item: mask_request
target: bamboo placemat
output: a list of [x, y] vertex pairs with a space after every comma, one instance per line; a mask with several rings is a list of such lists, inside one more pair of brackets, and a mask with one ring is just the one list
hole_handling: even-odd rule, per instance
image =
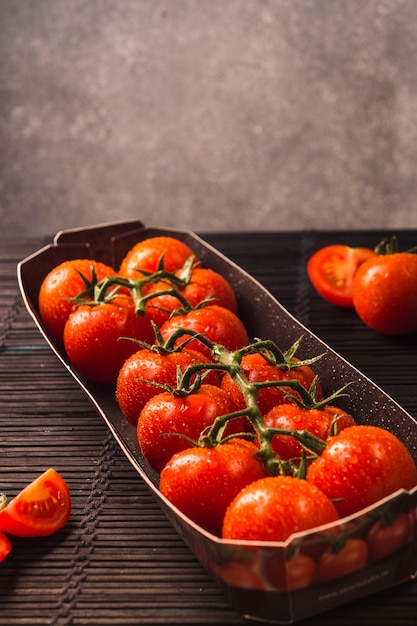
[[[55, 467], [67, 480], [73, 497], [73, 511], [69, 523], [63, 530], [46, 539], [14, 539], [12, 552], [0, 566], [0, 625], [31, 625], [176, 625], [246, 624], [177, 535], [91, 405], [68, 373], [46, 345], [24, 308], [16, 281], [16, 263], [51, 239], [0, 240], [0, 489], [11, 497], [47, 467]], [[383, 337], [366, 328], [350, 311], [336, 309], [323, 302], [311, 289], [305, 271], [306, 260], [315, 248], [341, 239], [351, 245], [374, 246], [385, 233], [288, 233], [210, 234], [206, 239], [256, 277], [302, 322], [400, 402], [413, 416], [417, 416], [417, 337], [398, 339]], [[415, 626], [417, 613], [417, 582], [409, 582], [384, 593], [303, 622], [307, 626], [351, 625], [364, 626]], [[404, 248], [416, 244], [417, 232], [399, 233], [400, 242]]]

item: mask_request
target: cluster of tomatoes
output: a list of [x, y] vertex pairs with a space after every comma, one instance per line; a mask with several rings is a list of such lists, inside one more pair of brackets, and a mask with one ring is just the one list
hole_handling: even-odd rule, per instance
[[47, 331], [63, 345], [71, 362], [81, 374], [97, 382], [115, 385], [115, 396], [121, 410], [136, 432], [143, 455], [160, 477], [159, 490], [183, 514], [210, 533], [228, 539], [284, 541], [293, 533], [328, 524], [358, 511], [402, 488], [409, 490], [417, 485], [417, 468], [408, 450], [392, 433], [378, 427], [356, 424], [352, 416], [334, 405], [338, 392], [326, 399], [314, 369], [315, 358], [302, 361], [296, 357], [299, 341], [283, 353], [272, 340], [255, 339], [251, 344], [245, 327], [238, 315], [236, 297], [230, 284], [211, 268], [203, 268], [194, 252], [179, 240], [169, 237], [154, 237], [137, 243], [128, 253], [117, 270], [94, 261], [70, 260], [53, 269], [43, 282], [39, 295], [39, 309]]
[[0, 563], [11, 552], [12, 544], [8, 535], [20, 537], [34, 537], [47, 536], [61, 529], [68, 521], [71, 511], [71, 495], [67, 484], [61, 475], [54, 468], [49, 468], [19, 492], [12, 500], [8, 501], [4, 494], [0, 494]]
[[416, 248], [406, 252], [399, 252], [396, 237], [382, 241], [375, 249], [365, 248], [354, 248], [341, 244], [334, 244], [320, 249], [312, 255], [307, 266], [308, 275], [317, 292], [325, 299], [336, 306], [353, 307], [362, 321], [370, 327], [379, 332], [390, 335], [405, 335], [417, 332], [417, 259]]

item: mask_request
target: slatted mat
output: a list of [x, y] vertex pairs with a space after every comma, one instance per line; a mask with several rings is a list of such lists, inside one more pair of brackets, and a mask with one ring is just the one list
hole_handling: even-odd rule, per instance
[[[73, 511], [69, 523], [63, 530], [48, 538], [13, 540], [13, 551], [0, 566], [0, 625], [100, 626], [155, 625], [176, 625], [247, 624], [236, 613], [225, 597], [169, 524], [145, 485], [117, 446], [105, 425], [71, 377], [44, 342], [25, 309], [19, 293], [16, 278], [16, 263], [51, 240], [32, 239], [0, 240], [0, 489], [11, 497], [47, 467], [55, 467], [67, 480], [73, 497]], [[325, 303], [313, 292], [305, 272], [306, 260], [316, 248], [335, 242], [372, 247], [386, 234], [377, 232], [325, 233], [298, 233], [212, 234], [203, 237], [257, 278], [302, 322], [389, 393], [417, 418], [417, 337], [394, 339], [380, 336], [364, 326], [351, 311], [339, 310]], [[362, 626], [417, 626], [417, 582], [409, 582], [385, 592], [303, 622], [307, 626], [351, 625]], [[417, 231], [398, 232], [401, 248], [408, 248], [417, 243]]]

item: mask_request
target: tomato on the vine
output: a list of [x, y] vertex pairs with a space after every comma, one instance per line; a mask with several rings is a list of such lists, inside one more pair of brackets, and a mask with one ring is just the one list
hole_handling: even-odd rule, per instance
[[[146, 403], [139, 416], [137, 431], [138, 440], [143, 454], [153, 469], [160, 472], [176, 452], [190, 448], [190, 443], [181, 434], [197, 443], [202, 432], [213, 424], [217, 417], [233, 412], [236, 407], [227, 393], [219, 387], [206, 384], [202, 384], [198, 390], [187, 395], [178, 395], [174, 393], [164, 392], [157, 394]], [[224, 437], [245, 432], [246, 423], [243, 417], [230, 420], [227, 425], [223, 434]]]
[[63, 477], [54, 468], [50, 468], [21, 490], [0, 512], [0, 530], [15, 536], [24, 537], [47, 536], [62, 528], [68, 521], [71, 511], [71, 498], [69, 489]]
[[[299, 366], [289, 369], [285, 367], [279, 367], [267, 361], [261, 354], [256, 352], [247, 354], [243, 356], [240, 364], [244, 374], [250, 383], [273, 381], [297, 380], [306, 390], [309, 390], [315, 378], [315, 374], [311, 367], [306, 365]], [[265, 414], [275, 406], [288, 401], [283, 391], [284, 388], [286, 393], [297, 396], [297, 392], [288, 387], [271, 386], [259, 389], [257, 396], [257, 400], [258, 406], [262, 414]], [[243, 395], [232, 378], [227, 372], [222, 379], [221, 386], [231, 394], [239, 408], [244, 408], [245, 404]], [[319, 382], [316, 388], [316, 400], [322, 399], [322, 394]]]
[[242, 489], [229, 506], [225, 514], [222, 530], [222, 538], [237, 540], [272, 541], [286, 541], [292, 534], [320, 526], [338, 520], [339, 516], [335, 507], [328, 497], [313, 484], [301, 479], [288, 476], [269, 476], [253, 482]]
[[173, 272], [183, 267], [186, 261], [191, 257], [195, 257], [195, 263], [199, 262], [197, 256], [189, 246], [180, 240], [169, 236], [159, 236], [147, 238], [141, 241], [136, 244], [127, 252], [120, 265], [119, 270], [120, 275], [130, 278], [140, 278], [142, 275], [142, 271], [152, 273], [156, 271], [162, 259], [166, 271]]
[[[217, 305], [209, 305], [195, 309], [188, 313], [173, 316], [162, 325], [160, 330], [163, 340], [167, 341], [174, 332], [181, 328], [187, 329], [196, 333], [200, 333], [214, 343], [220, 344], [228, 350], [233, 351], [246, 346], [249, 342], [248, 334], [243, 323], [237, 315], [228, 309]], [[204, 343], [197, 338], [193, 339], [188, 343], [190, 336], [186, 334], [177, 340], [176, 345], [181, 345], [186, 341], [189, 348], [199, 351], [211, 358], [211, 351]]]
[[[192, 308], [209, 299], [211, 304], [216, 304], [237, 313], [237, 302], [235, 294], [229, 282], [220, 274], [209, 268], [196, 267], [192, 269], [190, 280], [184, 287], [178, 290]], [[168, 319], [174, 310], [181, 310], [183, 306], [179, 299], [174, 295], [162, 292], [169, 290], [172, 285], [167, 281], [161, 280], [151, 285], [146, 291], [147, 298], [154, 293], [155, 297], [147, 300], [146, 306], [149, 313], [155, 323], [159, 327]]]
[[107, 302], [89, 305], [80, 305], [69, 317], [64, 329], [64, 346], [71, 364], [84, 376], [96, 382], [108, 384], [116, 383], [119, 372], [126, 359], [137, 351], [138, 344], [129, 339], [150, 343], [154, 340], [154, 332], [150, 321], [147, 315], [138, 315], [135, 311], [133, 300], [129, 295], [120, 295]]
[[10, 552], [12, 548], [11, 542], [8, 538], [4, 533], [0, 531], [0, 562], [2, 562], [7, 556]]
[[334, 244], [322, 248], [315, 252], [308, 261], [307, 270], [310, 279], [317, 292], [326, 300], [335, 305], [348, 308], [353, 306], [352, 295], [352, 288], [353, 278], [361, 265], [368, 259], [376, 254], [374, 251], [368, 248], [354, 248], [341, 244]]
[[309, 466], [306, 479], [323, 491], [334, 503], [341, 517], [347, 516], [373, 504], [400, 489], [410, 490], [417, 485], [417, 469], [411, 454], [403, 443], [392, 433], [379, 427], [368, 425], [357, 425], [346, 429], [329, 440], [325, 449]]
[[[184, 372], [189, 365], [210, 362], [206, 356], [196, 351], [185, 348], [169, 352], [151, 348], [142, 348], [126, 359], [119, 372], [116, 383], [116, 399], [125, 417], [132, 425], [136, 426], [140, 412], [148, 401], [154, 396], [162, 392], [158, 385], [164, 385], [176, 388], [178, 370]], [[207, 384], [219, 385], [219, 373], [213, 369], [203, 378]]]
[[[355, 425], [353, 417], [341, 409], [328, 405], [320, 409], [310, 408], [303, 408], [289, 402], [274, 406], [264, 417], [265, 424], [270, 428], [276, 428], [288, 430], [305, 430], [324, 441], [328, 439], [331, 434], [337, 434], [345, 428]], [[301, 457], [303, 452], [303, 446], [293, 436], [282, 434], [274, 434], [272, 441], [272, 449], [284, 460]]]
[[379, 332], [390, 335], [404, 335], [417, 332], [417, 254], [409, 252], [395, 252], [375, 255], [363, 264], [356, 274], [352, 286], [353, 302], [356, 312], [365, 324]]
[[258, 449], [254, 443], [241, 439], [232, 439], [214, 447], [192, 447], [175, 454], [163, 469], [160, 476], [160, 492], [185, 515], [201, 527], [215, 535], [220, 536], [225, 511], [232, 500], [244, 486], [266, 475], [265, 468], [256, 453]]
[[[116, 271], [108, 265], [89, 259], [74, 259], [65, 261], [51, 270], [44, 279], [41, 285], [38, 297], [39, 312], [47, 330], [55, 340], [62, 341], [65, 324], [71, 312], [78, 306], [72, 299], [77, 297], [82, 293], [88, 291], [88, 285], [82, 277], [85, 277], [86, 281], [92, 283], [94, 270], [97, 282], [106, 277], [115, 275]], [[94, 294], [90, 294], [90, 300]]]

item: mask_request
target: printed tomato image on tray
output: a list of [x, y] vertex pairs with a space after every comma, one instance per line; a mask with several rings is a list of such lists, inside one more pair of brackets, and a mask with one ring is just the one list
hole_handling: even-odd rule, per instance
[[[139, 220], [130, 220], [57, 233], [53, 243], [19, 263], [18, 277], [23, 299], [45, 340], [82, 389], [181, 537], [222, 587], [240, 616], [278, 624], [292, 623], [371, 594], [413, 577], [417, 570], [416, 510], [417, 506], [417, 423], [405, 410], [298, 321], [259, 283], [192, 232], [144, 226]], [[64, 261], [88, 258], [115, 270], [98, 279], [93, 296], [100, 302], [81, 306], [106, 306], [115, 298], [132, 296], [136, 314], [144, 316], [157, 299], [153, 287], [158, 277], [165, 303], [175, 301], [175, 311], [153, 318], [153, 336], [136, 336], [120, 322], [118, 340], [129, 342], [134, 376], [147, 392], [146, 403], [130, 392], [131, 378], [119, 366], [120, 379], [96, 380], [49, 330], [39, 307], [39, 292], [47, 274]], [[217, 311], [210, 319], [210, 335], [206, 337], [204, 325], [186, 327], [185, 322], [163, 331], [175, 317], [187, 317], [185, 287], [196, 265], [220, 274], [233, 291], [236, 305], [218, 320], [217, 313], [224, 305], [207, 300], [191, 305], [195, 311]], [[318, 465], [355, 442], [354, 429], [370, 433], [365, 464], [381, 463], [381, 471], [369, 484], [358, 470], [361, 452], [352, 448], [350, 470], [335, 461], [335, 466], [362, 481], [368, 497], [356, 502], [347, 491], [334, 493], [331, 486], [319, 482], [324, 473]], [[144, 419], [170, 405], [171, 423], [168, 418], [148, 441], [154, 452], [168, 427], [174, 440], [182, 435], [179, 415], [199, 415], [202, 432], [187, 430], [186, 449], [174, 451], [175, 445], [163, 443], [169, 459], [162, 468], [144, 454], [146, 436], [152, 432]], [[148, 269], [135, 267], [123, 275], [118, 271], [130, 251], [156, 237], [172, 238], [184, 244], [180, 267], [164, 268], [165, 249]], [[199, 489], [192, 482], [195, 509], [185, 510], [183, 501], [173, 501], [170, 488], [176, 479], [190, 496], [181, 463], [197, 468], [197, 457], [220, 465], [209, 484], [204, 469]], [[208, 509], [216, 496], [215, 481], [222, 473], [226, 472], [219, 482], [238, 487], [226, 494], [215, 523], [206, 527]], [[286, 522], [273, 535], [269, 508], [279, 507]], [[178, 352], [189, 350], [194, 356], [199, 347], [205, 355], [177, 368]], [[150, 381], [153, 364], [170, 368], [169, 386], [160, 372]], [[229, 446], [232, 470], [216, 458]], [[252, 534], [255, 525], [241, 521], [259, 515], [259, 528], [264, 534]], [[397, 477], [388, 462], [392, 453], [401, 461]], [[310, 513], [301, 525], [299, 506]], [[221, 342], [227, 334], [235, 339], [228, 347]], [[291, 438], [291, 446], [283, 446], [281, 438]], [[146, 351], [146, 360], [137, 360], [139, 352]], [[368, 435], [360, 438], [363, 453]], [[142, 362], [147, 367], [143, 376], [139, 373]], [[210, 384], [221, 391], [208, 393]], [[272, 387], [277, 393], [261, 393]], [[388, 491], [373, 486], [388, 485]], [[194, 480], [192, 470], [186, 480]], [[199, 506], [202, 514], [193, 516]]]

